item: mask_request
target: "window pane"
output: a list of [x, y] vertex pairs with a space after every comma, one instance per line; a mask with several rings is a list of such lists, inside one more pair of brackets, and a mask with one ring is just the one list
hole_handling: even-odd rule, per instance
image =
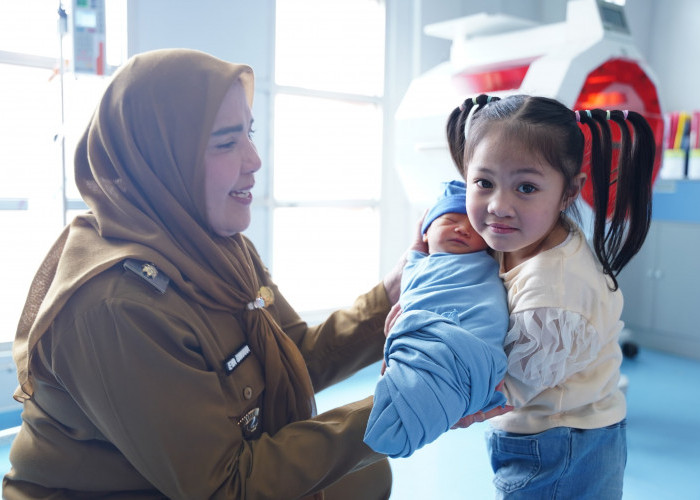
[[52, 71], [47, 69], [0, 64], [0, 73], [2, 77], [3, 92], [0, 92], [0, 180], [0, 198], [13, 197], [30, 197], [40, 188], [43, 182], [50, 182], [60, 194], [60, 143], [55, 140], [61, 129], [60, 90], [57, 77], [52, 79]]
[[358, 295], [367, 291], [379, 281], [379, 267], [377, 251], [379, 247], [379, 224], [377, 211], [369, 208], [349, 209], [323, 207], [319, 208], [286, 208], [274, 210], [273, 278], [288, 301], [297, 311], [310, 311], [335, 308], [350, 305]]
[[48, 252], [50, 246], [57, 237], [60, 230], [60, 225], [55, 225], [50, 229], [42, 213], [28, 210], [0, 210], [0, 229], [3, 235], [3, 243], [0, 247], [0, 260], [3, 264], [2, 286], [0, 288], [0, 342], [9, 342], [13, 340], [21, 313], [31, 281], [42, 260]]
[[348, 102], [316, 98], [278, 94], [275, 102], [274, 163], [274, 197], [279, 200], [313, 201], [324, 200], [377, 199], [380, 194], [382, 151], [382, 123], [381, 108], [373, 104]]
[[81, 197], [75, 184], [74, 173], [74, 162], [75, 150], [78, 142], [82, 137], [105, 89], [112, 78], [86, 74], [75, 75], [70, 72], [64, 76], [64, 93], [65, 109], [64, 114], [66, 182], [66, 197], [70, 200], [79, 200]]
[[0, 50], [11, 52], [19, 52], [34, 55], [59, 58], [60, 46], [58, 28], [58, 0], [3, 0], [0, 18]]
[[385, 16], [383, 2], [376, 0], [278, 0], [276, 12], [276, 82], [280, 85], [298, 86], [307, 88], [378, 96], [383, 94]]
[[[0, 96], [0, 197], [0, 232], [5, 236], [0, 247], [0, 262], [5, 263], [0, 294], [0, 341], [12, 341], [31, 279], [50, 243], [57, 235], [62, 223], [60, 182], [61, 178], [60, 145], [53, 139], [60, 131], [60, 94], [56, 81], [50, 81], [52, 70], [0, 64], [4, 90]], [[11, 200], [21, 200], [15, 208]]]
[[[0, 230], [9, 244], [0, 245], [0, 262], [7, 263], [0, 293], [0, 342], [13, 340], [17, 324], [31, 280], [42, 259], [59, 233], [63, 224], [63, 194], [61, 189], [63, 174], [61, 159], [61, 131], [66, 135], [65, 159], [66, 194], [69, 199], [80, 199], [73, 180], [73, 160], [75, 146], [107, 82], [106, 78], [82, 76], [77, 79], [69, 74], [64, 76], [65, 125], [61, 126], [61, 92], [59, 76], [49, 69], [0, 64], [0, 70], [5, 91], [0, 94], [0, 191]], [[76, 212], [68, 212], [68, 221]]]

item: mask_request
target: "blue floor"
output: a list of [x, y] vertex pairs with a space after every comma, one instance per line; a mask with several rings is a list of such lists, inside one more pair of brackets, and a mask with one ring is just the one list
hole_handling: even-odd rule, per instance
[[[622, 371], [629, 379], [628, 395], [628, 459], [624, 489], [624, 500], [660, 500], [671, 499], [700, 500], [700, 362], [642, 348], [636, 359], [624, 359]], [[487, 424], [476, 424], [466, 429], [451, 430], [407, 459], [390, 460], [394, 476], [392, 500], [433, 499], [493, 499], [492, 475], [487, 456], [484, 434]], [[379, 365], [373, 365], [340, 384], [317, 395], [319, 411], [371, 394], [379, 372]]]
[[[641, 348], [639, 355], [633, 360], [625, 359], [622, 372], [629, 378], [628, 399], [628, 463], [626, 471], [624, 499], [629, 500], [660, 500], [671, 499], [700, 500], [700, 388], [700, 362]], [[450, 431], [434, 442], [405, 459], [390, 460], [394, 476], [393, 500], [433, 499], [452, 500], [493, 498], [492, 473], [488, 464], [484, 435], [487, 424], [476, 424], [469, 428]], [[347, 402], [362, 398], [372, 393], [379, 371], [379, 364], [364, 369], [353, 377], [318, 395], [318, 409], [323, 411]], [[8, 454], [10, 438], [0, 436], [0, 471], [9, 470]]]

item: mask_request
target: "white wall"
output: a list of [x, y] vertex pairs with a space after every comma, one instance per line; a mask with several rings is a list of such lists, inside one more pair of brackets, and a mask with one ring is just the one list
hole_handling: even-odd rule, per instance
[[658, 79], [658, 90], [667, 111], [678, 110], [690, 111], [700, 109], [700, 0], [666, 0], [662, 1], [646, 0], [628, 0], [630, 16], [634, 15], [634, 21], [639, 15], [640, 23], [634, 26], [633, 36], [639, 45], [644, 47], [644, 54], [648, 57], [648, 61]]
[[[682, 110], [688, 111], [700, 109], [700, 0], [626, 0], [625, 10], [632, 37], [654, 76], [663, 111]], [[481, 12], [506, 14], [526, 18], [546, 24], [563, 21], [566, 14], [566, 0], [415, 0], [422, 4], [419, 10], [421, 18], [415, 22], [423, 25]], [[441, 62], [449, 59], [449, 42], [424, 35], [414, 47], [420, 52], [412, 56], [419, 61], [421, 71], [426, 71]], [[396, 234], [395, 238], [402, 238], [403, 234]]]
[[[382, 207], [384, 218], [382, 229], [382, 272], [388, 270], [410, 240], [413, 223], [420, 214], [407, 200], [393, 168], [393, 140], [390, 120], [412, 78], [449, 58], [450, 42], [421, 34], [423, 25], [481, 12], [503, 13], [546, 23], [562, 21], [565, 16], [566, 4], [564, 0], [386, 0], [389, 23], [389, 57], [387, 62], [386, 129], [387, 156], [383, 178]], [[268, 115], [274, 44], [274, 0], [197, 0], [129, 0], [129, 54], [162, 47], [187, 47], [203, 50], [225, 59], [247, 63], [254, 67], [256, 74], [256, 93], [254, 111], [257, 118]], [[628, 0], [625, 9], [633, 37], [656, 77], [661, 101], [666, 110], [700, 110], [700, 0]], [[259, 126], [256, 137], [264, 164], [269, 156], [267, 131]], [[263, 254], [267, 254], [261, 232], [255, 238]], [[261, 169], [259, 185], [265, 184], [265, 169]]]

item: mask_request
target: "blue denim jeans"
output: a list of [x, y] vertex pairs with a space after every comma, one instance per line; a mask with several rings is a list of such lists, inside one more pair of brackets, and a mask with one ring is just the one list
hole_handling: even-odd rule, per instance
[[557, 427], [538, 434], [527, 435], [510, 433], [493, 429], [487, 435], [488, 447], [495, 476], [494, 481], [497, 491], [495, 498], [513, 500], [521, 499], [534, 500], [574, 499], [579, 500], [619, 500], [622, 496], [623, 478], [627, 455], [626, 438], [626, 419], [608, 427], [588, 430], [563, 427]]

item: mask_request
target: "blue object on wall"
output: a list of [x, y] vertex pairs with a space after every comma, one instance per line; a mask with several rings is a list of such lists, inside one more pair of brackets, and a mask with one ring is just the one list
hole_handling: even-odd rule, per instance
[[657, 220], [661, 220], [694, 223], [700, 223], [700, 181], [694, 180], [674, 180], [658, 179], [654, 185], [653, 198], [652, 219]]

